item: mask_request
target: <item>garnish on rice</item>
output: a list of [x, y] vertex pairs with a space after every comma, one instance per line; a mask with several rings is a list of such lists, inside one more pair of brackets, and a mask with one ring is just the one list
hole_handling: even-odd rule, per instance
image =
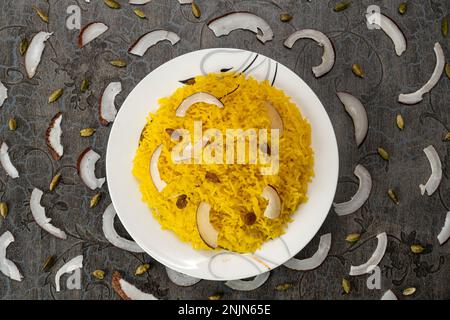
[[284, 92], [270, 85], [268, 81], [260, 82], [246, 75], [229, 72], [194, 77], [191, 82], [180, 87], [172, 95], [159, 100], [159, 109], [148, 117], [134, 160], [133, 173], [139, 184], [143, 200], [149, 207], [162, 228], [172, 231], [181, 240], [189, 243], [196, 249], [212, 250], [221, 248], [237, 252], [255, 252], [264, 242], [282, 235], [298, 206], [307, 201], [308, 184], [313, 176], [313, 151], [311, 147], [311, 129], [309, 123], [301, 114], [298, 108]]

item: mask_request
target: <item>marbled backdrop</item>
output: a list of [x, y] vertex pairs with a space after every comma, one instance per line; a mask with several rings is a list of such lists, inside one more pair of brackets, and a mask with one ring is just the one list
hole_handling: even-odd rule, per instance
[[[1, 140], [9, 143], [12, 160], [22, 175], [13, 181], [0, 169], [1, 199], [9, 204], [9, 214], [6, 219], [0, 218], [0, 234], [10, 229], [17, 240], [8, 247], [7, 256], [16, 263], [24, 276], [23, 282], [15, 282], [0, 274], [0, 299], [118, 299], [111, 287], [111, 273], [118, 269], [128, 281], [162, 299], [205, 299], [212, 294], [223, 293], [223, 299], [379, 299], [385, 290], [391, 289], [402, 299], [450, 299], [450, 243], [439, 246], [436, 238], [450, 205], [450, 144], [441, 139], [450, 127], [450, 81], [444, 76], [423, 102], [413, 106], [400, 105], [397, 101], [398, 93], [415, 91], [427, 81], [435, 65], [433, 46], [437, 40], [441, 43], [450, 62], [449, 40], [441, 34], [441, 19], [450, 13], [450, 2], [446, 0], [409, 0], [406, 15], [398, 14], [400, 0], [380, 1], [354, 1], [347, 10], [338, 13], [333, 10], [337, 0], [273, 0], [241, 1], [197, 0], [202, 13], [199, 20], [192, 15], [190, 5], [181, 6], [177, 0], [154, 0], [141, 8], [148, 19], [139, 19], [125, 0], [119, 0], [123, 8], [117, 10], [109, 9], [102, 0], [91, 0], [89, 4], [81, 0], [0, 0], [0, 81], [7, 86], [10, 95], [0, 110]], [[347, 200], [357, 189], [357, 179], [352, 175], [355, 165], [362, 162], [372, 174], [373, 188], [370, 198], [361, 210], [349, 216], [338, 217], [332, 209], [318, 235], [297, 257], [307, 257], [316, 251], [320, 234], [331, 232], [334, 238], [330, 254], [321, 267], [309, 272], [296, 272], [283, 267], [273, 270], [269, 279], [261, 288], [250, 292], [233, 291], [220, 282], [202, 281], [192, 287], [182, 288], [170, 282], [163, 267], [148, 255], [125, 252], [110, 245], [104, 237], [101, 228], [101, 214], [110, 202], [106, 185], [102, 188], [102, 199], [97, 207], [89, 210], [89, 200], [95, 194], [81, 183], [75, 168], [77, 156], [89, 145], [100, 153], [99, 174], [105, 175], [104, 160], [110, 126], [99, 125], [97, 107], [102, 88], [112, 80], [122, 80], [123, 90], [116, 100], [118, 107], [135, 85], [146, 75], [164, 62], [187, 52], [210, 47], [231, 47], [252, 50], [277, 60], [292, 69], [310, 85], [322, 101], [333, 123], [339, 145], [340, 175], [336, 201]], [[237, 10], [251, 11], [266, 19], [274, 31], [274, 39], [264, 45], [250, 31], [238, 31], [217, 39], [205, 24], [218, 15]], [[311, 41], [299, 41], [291, 51], [283, 46], [284, 39], [296, 29], [315, 28], [327, 34], [335, 46], [337, 59], [333, 70], [321, 79], [313, 78], [311, 67], [320, 63], [321, 48]], [[46, 192], [42, 200], [55, 224], [64, 228], [70, 236], [63, 242], [42, 231], [32, 220], [28, 201], [33, 187], [47, 190], [53, 174], [62, 171], [62, 182], [54, 192]], [[371, 4], [379, 5], [384, 13], [394, 19], [406, 35], [409, 48], [400, 58], [395, 55], [392, 42], [382, 31], [369, 31], [364, 21], [365, 8]], [[388, 249], [380, 265], [382, 273], [381, 290], [368, 290], [365, 277], [348, 277], [350, 265], [364, 263], [376, 247], [375, 235], [384, 231], [388, 233]], [[362, 100], [367, 110], [370, 124], [367, 139], [358, 150], [355, 146], [352, 122], [334, 93], [345, 89]], [[54, 36], [49, 40], [36, 76], [31, 81], [26, 78], [23, 59], [18, 50], [21, 40], [43, 30], [54, 31]], [[100, 20], [110, 26], [109, 32], [81, 50], [76, 45], [78, 31], [66, 29], [67, 7], [73, 4], [81, 7], [81, 25]], [[85, 255], [81, 290], [55, 292], [53, 279], [56, 271], [64, 262], [81, 253]], [[126, 50], [140, 35], [156, 28], [167, 28], [179, 34], [181, 41], [173, 47], [167, 41], [152, 48], [141, 58], [129, 55]], [[434, 144], [444, 164], [444, 176], [438, 192], [430, 197], [420, 195], [418, 184], [424, 183], [430, 174], [430, 167], [422, 148]], [[43, 138], [49, 121], [59, 111], [64, 113], [63, 130], [64, 157], [59, 161], [52, 161]], [[64, 95], [54, 104], [46, 103], [50, 92], [61, 87], [65, 88]], [[50, 255], [57, 255], [56, 265], [48, 272], [42, 272], [43, 261]], [[79, 129], [92, 126], [98, 130], [91, 138], [80, 138]], [[143, 261], [152, 265], [146, 274], [136, 277], [133, 272]], [[359, 63], [367, 75], [362, 79], [352, 75], [352, 63]], [[361, 240], [352, 246], [345, 241], [346, 234], [362, 233]], [[389, 187], [396, 190], [401, 204], [396, 205], [386, 196]], [[48, 25], [37, 16], [33, 5], [49, 14]], [[410, 244], [420, 244], [427, 249], [421, 255], [410, 252]], [[343, 278], [349, 279], [352, 287], [350, 294], [343, 294], [341, 283]], [[104, 281], [94, 279], [90, 273], [96, 269], [106, 270]], [[389, 163], [375, 153], [379, 146], [390, 152]], [[87, 93], [80, 93], [80, 83], [87, 77], [92, 83]], [[394, 122], [399, 112], [405, 120], [405, 129], [401, 132]], [[116, 68], [108, 62], [114, 59], [125, 59], [127, 68]], [[294, 18], [288, 23], [280, 22], [280, 12], [289, 12]], [[407, 287], [417, 287], [414, 296], [404, 297], [400, 293]], [[17, 119], [17, 131], [9, 131], [9, 118]], [[277, 285], [287, 283], [293, 285], [285, 291], [276, 290]], [[117, 229], [126, 234], [117, 220]]]

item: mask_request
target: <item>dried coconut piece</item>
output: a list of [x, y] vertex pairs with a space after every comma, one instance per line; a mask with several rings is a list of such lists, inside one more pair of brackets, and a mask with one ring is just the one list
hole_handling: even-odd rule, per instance
[[56, 161], [60, 159], [63, 155], [64, 149], [61, 143], [61, 139], [62, 131], [61, 129], [62, 113], [58, 112], [52, 119], [46, 132], [46, 140], [47, 146], [52, 157]]
[[198, 206], [196, 216], [197, 224], [197, 228], [200, 236], [207, 246], [214, 249], [218, 247], [218, 237], [219, 233], [210, 222], [210, 212], [211, 208], [210, 204], [205, 202], [201, 202]]
[[284, 127], [282, 118], [280, 114], [276, 108], [274, 107], [272, 103], [266, 101], [266, 102], [263, 103], [267, 110], [269, 119], [271, 120], [271, 129], [275, 129], [279, 130], [279, 134], [281, 135], [283, 131], [283, 127]]
[[145, 293], [140, 290], [133, 285], [124, 280], [119, 272], [115, 271], [112, 277], [112, 286], [116, 293], [124, 300], [159, 300], [151, 294]]
[[22, 281], [23, 277], [20, 272], [18, 268], [14, 262], [6, 258], [6, 251], [8, 246], [15, 240], [14, 237], [10, 231], [5, 231], [0, 237], [0, 271], [6, 276], [16, 281]]
[[83, 265], [83, 255], [78, 255], [63, 265], [56, 273], [55, 277], [55, 281], [56, 291], [59, 292], [60, 290], [60, 277], [64, 274], [72, 272], [78, 269], [81, 269]]
[[400, 94], [398, 100], [401, 103], [411, 105], [418, 103], [423, 100], [423, 95], [431, 91], [438, 82], [444, 70], [445, 66], [445, 58], [443, 50], [440, 43], [436, 42], [434, 47], [434, 51], [436, 56], [436, 65], [432, 75], [428, 82], [421, 88], [414, 93], [404, 94]]
[[4, 102], [7, 98], [8, 97], [7, 92], [8, 91], [6, 87], [5, 87], [1, 81], [0, 82], [0, 107], [2, 106]]
[[102, 217], [102, 228], [105, 236], [108, 241], [115, 246], [119, 248], [127, 251], [140, 253], [145, 251], [139, 247], [135, 242], [121, 237], [118, 234], [114, 227], [114, 219], [116, 215], [116, 211], [111, 203], [105, 210]]
[[45, 43], [52, 34], [53, 36], [53, 32], [50, 33], [42, 31], [36, 34], [32, 39], [30, 43], [26, 52], [25, 59], [25, 68], [29, 79], [33, 78], [40, 63], [43, 52], [45, 48]]
[[115, 105], [115, 99], [118, 94], [122, 91], [122, 87], [121, 82], [111, 82], [105, 88], [100, 99], [99, 108], [99, 120], [102, 125], [107, 125], [111, 122], [113, 122], [116, 116], [117, 112]]
[[51, 219], [46, 216], [45, 208], [41, 206], [41, 200], [44, 192], [37, 188], [34, 188], [31, 194], [30, 201], [30, 208], [33, 218], [38, 225], [44, 230], [56, 237], [63, 240], [67, 238], [67, 236], [65, 232], [51, 224]]
[[197, 103], [205, 103], [214, 105], [218, 107], [219, 108], [223, 108], [223, 104], [219, 99], [212, 95], [208, 93], [204, 92], [197, 92], [185, 98], [180, 104], [176, 110], [176, 116], [179, 117], [184, 117], [189, 108], [193, 105]]
[[92, 190], [99, 188], [101, 188], [105, 181], [105, 178], [97, 178], [95, 175], [95, 166], [96, 162], [100, 159], [100, 155], [88, 147], [81, 153], [78, 159], [77, 163], [77, 167], [78, 173], [83, 183], [87, 186]]
[[273, 186], [268, 185], [266, 186], [265, 186], [261, 195], [264, 199], [268, 201], [267, 207], [266, 208], [264, 212], [264, 216], [270, 219], [274, 219], [278, 218], [281, 212], [281, 200], [279, 195], [277, 191]]
[[142, 5], [150, 2], [153, 0], [129, 0], [129, 4], [138, 5]]
[[396, 23], [391, 19], [384, 15], [378, 12], [371, 13], [366, 13], [366, 19], [369, 25], [375, 25], [382, 29], [394, 44], [396, 53], [399, 57], [406, 51], [407, 45], [406, 39], [403, 33]]
[[442, 164], [439, 155], [435, 149], [431, 144], [423, 150], [427, 157], [429, 161], [431, 168], [432, 172], [426, 184], [424, 186], [423, 184], [419, 185], [422, 195], [426, 193], [430, 196], [437, 190], [441, 181], [442, 177]]
[[312, 257], [305, 259], [299, 260], [301, 259], [292, 258], [285, 263], [284, 264], [287, 268], [299, 271], [305, 271], [312, 270], [320, 266], [325, 260], [328, 255], [331, 245], [332, 236], [330, 232], [321, 236], [318, 249]]
[[363, 142], [367, 134], [368, 130], [368, 120], [367, 113], [365, 108], [359, 99], [348, 93], [344, 92], [336, 92], [337, 96], [344, 106], [346, 111], [352, 119], [354, 125], [355, 137], [356, 142], [358, 147]]
[[332, 44], [330, 40], [326, 35], [321, 32], [317, 30], [311, 29], [304, 29], [293, 32], [285, 41], [284, 44], [287, 48], [292, 48], [296, 41], [300, 39], [311, 39], [318, 43], [324, 49], [322, 57], [322, 63], [319, 65], [312, 68], [314, 74], [316, 78], [318, 78], [328, 73], [333, 68], [335, 61], [335, 52]]
[[109, 28], [108, 26], [101, 22], [93, 22], [88, 24], [80, 30], [80, 33], [78, 39], [78, 47], [81, 48], [95, 39], [107, 31]]
[[159, 160], [161, 154], [162, 148], [162, 144], [160, 144], [154, 151], [151, 157], [150, 162], [150, 175], [153, 183], [158, 192], [161, 192], [167, 185], [167, 183], [161, 178], [158, 166]]
[[177, 34], [171, 31], [165, 30], [155, 30], [145, 34], [138, 38], [134, 44], [130, 48], [128, 51], [131, 54], [139, 56], [143, 56], [149, 48], [157, 44], [158, 42], [166, 40], [170, 42], [173, 46], [174, 45], [179, 42], [180, 38]]
[[383, 295], [381, 298], [381, 300], [398, 300], [398, 299], [394, 293], [391, 290], [387, 290]]
[[217, 38], [219, 37], [227, 35], [231, 32], [238, 29], [242, 29], [249, 30], [255, 33], [258, 40], [264, 43], [273, 39], [273, 32], [270, 26], [265, 20], [258, 16], [252, 13], [248, 12], [232, 12], [216, 18], [207, 23], [208, 28], [212, 30]]
[[342, 203], [333, 203], [334, 208], [336, 213], [340, 216], [351, 214], [361, 208], [367, 200], [370, 194], [372, 186], [372, 179], [370, 174], [364, 166], [358, 163], [354, 171], [355, 176], [357, 176], [359, 180], [359, 186], [357, 191], [350, 201]]
[[349, 275], [356, 276], [365, 274], [371, 272], [380, 262], [384, 256], [387, 246], [387, 234], [384, 232], [377, 235], [378, 242], [377, 247], [367, 262], [361, 265], [357, 266], [351, 266]]
[[8, 150], [9, 149], [8, 145], [4, 142], [3, 142], [0, 148], [0, 162], [7, 174], [8, 175], [13, 179], [15, 179], [19, 177], [19, 175], [18, 171], [12, 163], [10, 159], [9, 153]]
[[450, 211], [447, 213], [443, 228], [442, 229], [438, 235], [437, 238], [439, 242], [440, 245], [443, 245], [450, 237]]

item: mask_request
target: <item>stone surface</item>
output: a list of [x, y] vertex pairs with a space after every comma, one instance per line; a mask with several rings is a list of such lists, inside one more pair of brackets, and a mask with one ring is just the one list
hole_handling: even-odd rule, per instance
[[[9, 97], [0, 110], [1, 138], [10, 145], [11, 157], [22, 176], [13, 181], [0, 169], [1, 200], [9, 204], [9, 217], [0, 220], [0, 233], [10, 230], [17, 240], [7, 250], [8, 257], [17, 264], [25, 278], [22, 282], [14, 282], [0, 274], [0, 299], [118, 299], [110, 285], [112, 270], [120, 270], [127, 280], [163, 299], [203, 299], [220, 291], [225, 299], [379, 299], [385, 290], [391, 289], [400, 297], [404, 287], [417, 286], [417, 292], [407, 299], [450, 299], [450, 243], [439, 246], [436, 237], [441, 228], [450, 205], [449, 171], [450, 143], [442, 141], [442, 135], [450, 129], [449, 80], [444, 76], [421, 104], [406, 107], [397, 103], [398, 93], [415, 91], [427, 81], [435, 65], [433, 46], [437, 40], [442, 44], [447, 57], [450, 57], [449, 42], [440, 32], [440, 20], [450, 12], [450, 2], [445, 0], [410, 1], [407, 14], [401, 16], [397, 10], [400, 1], [354, 1], [348, 10], [338, 13], [332, 11], [336, 1], [303, 0], [267, 1], [197, 0], [203, 14], [200, 19], [194, 18], [189, 5], [181, 7], [176, 0], [154, 0], [141, 8], [149, 18], [139, 19], [125, 0], [120, 10], [112, 10], [101, 1], [4, 1], [0, 2], [0, 80], [8, 87]], [[131, 254], [112, 247], [101, 232], [101, 214], [110, 202], [106, 185], [102, 189], [103, 196], [97, 208], [89, 209], [89, 200], [95, 194], [80, 183], [76, 170], [76, 158], [86, 147], [91, 146], [101, 155], [98, 174], [105, 174], [104, 163], [109, 127], [100, 126], [97, 117], [97, 102], [102, 88], [110, 81], [120, 79], [124, 89], [117, 101], [119, 105], [136, 84], [147, 74], [163, 63], [186, 52], [209, 47], [236, 47], [262, 53], [288, 66], [307, 82], [321, 99], [333, 123], [339, 145], [340, 161], [340, 178], [335, 201], [347, 200], [356, 191], [357, 181], [352, 173], [357, 163], [363, 163], [373, 175], [373, 191], [365, 206], [353, 215], [338, 218], [332, 210], [317, 236], [297, 257], [306, 257], [315, 252], [320, 234], [331, 232], [334, 240], [329, 256], [321, 267], [311, 272], [297, 272], [281, 267], [274, 270], [265, 285], [252, 292], [233, 291], [220, 282], [202, 281], [192, 287], [180, 288], [169, 281], [164, 267], [145, 254]], [[275, 38], [264, 45], [249, 31], [234, 31], [229, 36], [216, 38], [204, 23], [212, 18], [235, 9], [251, 11], [266, 19], [273, 29]], [[329, 35], [336, 49], [337, 59], [334, 69], [320, 80], [313, 78], [311, 67], [320, 63], [321, 48], [309, 40], [300, 41], [290, 50], [283, 46], [284, 40], [293, 30], [313, 27]], [[46, 190], [53, 175], [60, 170], [63, 175], [61, 183], [54, 192], [45, 192], [43, 203], [56, 226], [63, 226], [70, 236], [64, 241], [56, 239], [41, 230], [32, 220], [28, 202], [33, 187]], [[392, 42], [382, 31], [368, 30], [364, 20], [365, 8], [371, 4], [379, 5], [382, 11], [396, 21], [407, 37], [408, 49], [400, 58], [395, 55]], [[366, 262], [376, 245], [375, 235], [384, 231], [389, 235], [388, 251], [381, 263], [381, 290], [369, 290], [366, 284], [367, 277], [348, 277], [350, 265]], [[352, 123], [334, 92], [346, 90], [359, 97], [367, 109], [370, 125], [367, 139], [358, 150], [355, 146]], [[20, 40], [42, 30], [53, 31], [36, 76], [31, 80], [26, 79], [23, 60], [18, 51]], [[77, 31], [66, 29], [67, 7], [75, 4], [81, 7], [82, 24], [101, 20], [110, 26], [109, 33], [81, 50], [76, 45]], [[126, 54], [130, 44], [143, 33], [159, 27], [166, 28], [179, 34], [182, 40], [174, 47], [164, 42], [150, 49], [142, 59]], [[63, 263], [81, 253], [85, 256], [81, 290], [65, 290], [56, 294], [54, 287], [54, 273]], [[428, 161], [421, 150], [432, 143], [440, 154], [444, 167], [444, 177], [438, 192], [430, 197], [420, 195], [418, 184], [425, 182], [430, 173]], [[63, 112], [65, 155], [58, 163], [52, 160], [45, 145], [44, 134], [50, 120], [59, 110]], [[56, 266], [47, 273], [42, 271], [42, 264], [49, 255], [57, 255]], [[59, 87], [65, 87], [64, 95], [50, 106], [47, 102], [48, 95]], [[343, 241], [348, 233], [362, 232], [362, 239], [352, 247]], [[364, 79], [356, 78], [350, 69], [353, 63], [359, 63], [367, 73]], [[47, 26], [38, 18], [32, 4], [49, 13], [50, 20]], [[136, 266], [147, 261], [152, 266], [146, 275], [134, 276]], [[94, 126], [98, 131], [90, 138], [79, 138], [79, 129]], [[387, 196], [387, 188], [395, 188], [401, 203], [395, 206]], [[387, 164], [375, 152], [380, 145], [390, 152], [391, 158]], [[125, 59], [129, 66], [120, 70], [107, 62], [117, 58]], [[344, 276], [350, 280], [352, 289], [349, 295], [342, 294], [341, 282]], [[418, 255], [410, 252], [410, 245], [418, 243], [426, 247], [425, 253]], [[398, 112], [404, 116], [406, 127], [401, 132], [394, 123]], [[89, 274], [96, 269], [106, 270], [104, 281], [96, 280]], [[89, 92], [80, 93], [79, 86], [84, 77], [91, 80]], [[287, 11], [294, 17], [288, 24], [279, 21], [279, 13]], [[8, 131], [8, 120], [13, 117], [17, 120], [17, 132]], [[291, 289], [280, 292], [274, 288], [282, 283], [292, 283]]]

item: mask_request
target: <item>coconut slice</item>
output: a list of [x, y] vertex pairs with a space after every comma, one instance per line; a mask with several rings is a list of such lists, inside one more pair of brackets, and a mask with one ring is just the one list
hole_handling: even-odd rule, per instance
[[140, 253], [145, 251], [143, 250], [133, 241], [120, 237], [116, 231], [114, 227], [114, 219], [116, 215], [116, 211], [111, 203], [105, 210], [102, 217], [103, 223], [102, 227], [105, 236], [108, 241], [115, 246], [121, 249], [132, 252]]
[[273, 186], [268, 185], [266, 186], [265, 186], [261, 195], [264, 199], [268, 201], [267, 207], [266, 208], [264, 212], [264, 216], [270, 219], [274, 219], [278, 218], [281, 212], [281, 200], [279, 195], [277, 191]]
[[20, 282], [23, 278], [20, 272], [15, 263], [10, 260], [6, 258], [6, 251], [8, 246], [14, 241], [14, 237], [10, 231], [5, 231], [0, 237], [0, 271], [6, 276], [16, 281]]
[[62, 239], [66, 239], [67, 237], [66, 233], [58, 228], [54, 226], [50, 223], [51, 219], [46, 216], [45, 208], [41, 206], [41, 200], [43, 193], [40, 189], [34, 188], [31, 194], [30, 203], [30, 209], [33, 217], [36, 223], [44, 230], [56, 237]]
[[124, 280], [119, 272], [115, 271], [112, 276], [112, 286], [116, 293], [124, 300], [159, 300], [151, 294], [145, 293], [140, 290], [133, 285]]
[[234, 280], [225, 282], [225, 285], [231, 288], [232, 289], [240, 291], [251, 291], [256, 289], [260, 287], [266, 282], [270, 275], [270, 272], [266, 272], [257, 276], [252, 280]]
[[270, 26], [265, 20], [258, 16], [252, 13], [248, 12], [232, 12], [211, 20], [207, 25], [214, 33], [216, 37], [220, 37], [226, 35], [235, 30], [240, 29], [250, 30], [256, 34], [257, 39], [264, 43], [273, 39], [273, 32]]
[[210, 222], [210, 212], [211, 208], [210, 204], [205, 202], [201, 202], [198, 207], [196, 215], [198, 232], [200, 236], [205, 243], [207, 245], [212, 248], [218, 248], [218, 237], [219, 233]]
[[150, 161], [150, 173], [152, 180], [153, 183], [156, 189], [160, 192], [167, 186], [167, 183], [161, 178], [158, 166], [159, 160], [161, 154], [162, 148], [162, 144], [160, 144], [155, 150], [152, 155]]
[[335, 61], [335, 52], [332, 44], [330, 40], [326, 35], [321, 32], [317, 30], [311, 29], [304, 29], [302, 30], [296, 31], [292, 34], [285, 40], [284, 45], [288, 48], [292, 48], [297, 40], [306, 38], [311, 39], [318, 43], [324, 49], [322, 57], [322, 63], [319, 65], [312, 68], [312, 70], [316, 78], [318, 78], [326, 74], [333, 68]]
[[46, 132], [46, 141], [48, 149], [54, 160], [58, 160], [62, 157], [63, 153], [63, 147], [61, 143], [61, 139], [62, 131], [61, 129], [62, 113], [58, 112], [52, 119]]
[[82, 268], [83, 264], [83, 255], [78, 255], [63, 265], [56, 273], [55, 277], [55, 281], [56, 291], [59, 292], [60, 290], [60, 279], [63, 274], [69, 273]]
[[100, 159], [100, 155], [94, 151], [90, 148], [86, 148], [80, 155], [77, 162], [77, 167], [78, 173], [83, 183], [87, 186], [92, 190], [99, 188], [101, 188], [105, 181], [105, 178], [97, 178], [95, 175], [95, 166], [96, 162]]
[[321, 265], [325, 260], [328, 255], [331, 245], [332, 236], [330, 232], [326, 234], [321, 236], [319, 244], [318, 249], [311, 258], [304, 259], [300, 260], [295, 258], [290, 259], [284, 264], [287, 268], [299, 271], [307, 271], [315, 269]]
[[347, 113], [349, 114], [352, 119], [354, 125], [355, 135], [357, 146], [360, 146], [364, 140], [367, 134], [368, 128], [368, 120], [367, 113], [365, 108], [362, 104], [357, 98], [350, 94], [345, 92], [337, 92], [337, 96], [343, 104]]
[[441, 181], [442, 177], [442, 166], [441, 161], [439, 155], [435, 149], [431, 144], [423, 150], [427, 157], [429, 161], [431, 167], [432, 173], [429, 178], [425, 185], [421, 184], [419, 185], [422, 195], [426, 193], [430, 196], [437, 190]]
[[435, 43], [434, 50], [436, 57], [436, 65], [432, 75], [428, 82], [421, 88], [414, 93], [406, 94], [400, 94], [398, 101], [401, 103], [410, 105], [415, 104], [423, 100], [423, 95], [431, 91], [438, 82], [440, 78], [445, 67], [445, 59], [443, 49], [439, 43]]
[[36, 73], [37, 68], [41, 60], [42, 54], [45, 48], [45, 41], [54, 33], [50, 33], [42, 31], [35, 35], [32, 39], [28, 48], [26, 52], [25, 59], [25, 68], [29, 79], [33, 78]]
[[190, 4], [194, 1], [192, 0], [179, 0], [177, 1], [181, 4]]
[[219, 108], [223, 108], [223, 103], [218, 99], [214, 96], [208, 93], [204, 92], [199, 92], [191, 95], [184, 99], [181, 103], [176, 110], [176, 116], [179, 117], [183, 117], [185, 116], [188, 109], [193, 105], [197, 103], [204, 103], [216, 105]]
[[129, 0], [129, 4], [138, 5], [142, 5], [150, 2], [153, 0]]
[[342, 203], [333, 203], [334, 208], [336, 213], [340, 216], [348, 215], [360, 209], [367, 200], [370, 194], [372, 186], [372, 180], [370, 174], [364, 166], [358, 164], [354, 171], [354, 175], [358, 177], [359, 181], [359, 186], [357, 191], [350, 201]]
[[5, 142], [3, 142], [0, 148], [0, 162], [6, 172], [10, 177], [14, 179], [19, 177], [19, 173], [15, 167], [12, 163], [8, 152], [9, 147], [8, 146]]
[[394, 293], [391, 290], [387, 290], [383, 295], [381, 298], [381, 300], [398, 300], [398, 299]]
[[113, 122], [116, 116], [117, 112], [115, 105], [115, 99], [118, 94], [122, 91], [122, 87], [121, 82], [111, 82], [105, 88], [100, 99], [99, 108], [99, 120], [102, 125], [107, 125], [111, 122]]
[[131, 54], [139, 56], [143, 56], [148, 49], [156, 44], [161, 41], [167, 40], [173, 45], [179, 42], [180, 38], [177, 34], [171, 31], [165, 30], [154, 30], [143, 35], [132, 45], [128, 51]]
[[4, 102], [7, 98], [8, 97], [7, 93], [7, 89], [0, 80], [0, 107], [2, 106]]
[[444, 225], [441, 231], [438, 235], [437, 237], [440, 244], [441, 245], [443, 245], [450, 237], [450, 211], [447, 213]]
[[271, 129], [275, 129], [279, 130], [279, 134], [281, 135], [283, 130], [283, 121], [280, 114], [276, 108], [269, 102], [266, 101], [264, 104], [267, 109], [269, 119], [271, 120]]
[[369, 273], [378, 265], [384, 256], [387, 246], [387, 234], [384, 232], [377, 235], [378, 242], [377, 247], [372, 255], [369, 260], [365, 263], [361, 265], [357, 266], [351, 266], [350, 271], [350, 276], [357, 276]]
[[90, 42], [104, 33], [108, 30], [108, 26], [101, 22], [92, 22], [83, 27], [80, 31], [80, 33], [78, 39], [78, 47], [81, 48], [83, 47]]
[[401, 54], [406, 51], [407, 45], [405, 37], [403, 33], [395, 22], [389, 18], [382, 14], [378, 12], [374, 12], [372, 13], [367, 13], [366, 17], [368, 25], [375, 25], [382, 29], [386, 34], [390, 38], [394, 44], [396, 53], [399, 56], [403, 55]]
[[201, 281], [201, 279], [195, 278], [184, 274], [173, 270], [167, 267], [166, 266], [166, 271], [169, 278], [176, 285], [185, 287], [194, 285], [200, 281]]

